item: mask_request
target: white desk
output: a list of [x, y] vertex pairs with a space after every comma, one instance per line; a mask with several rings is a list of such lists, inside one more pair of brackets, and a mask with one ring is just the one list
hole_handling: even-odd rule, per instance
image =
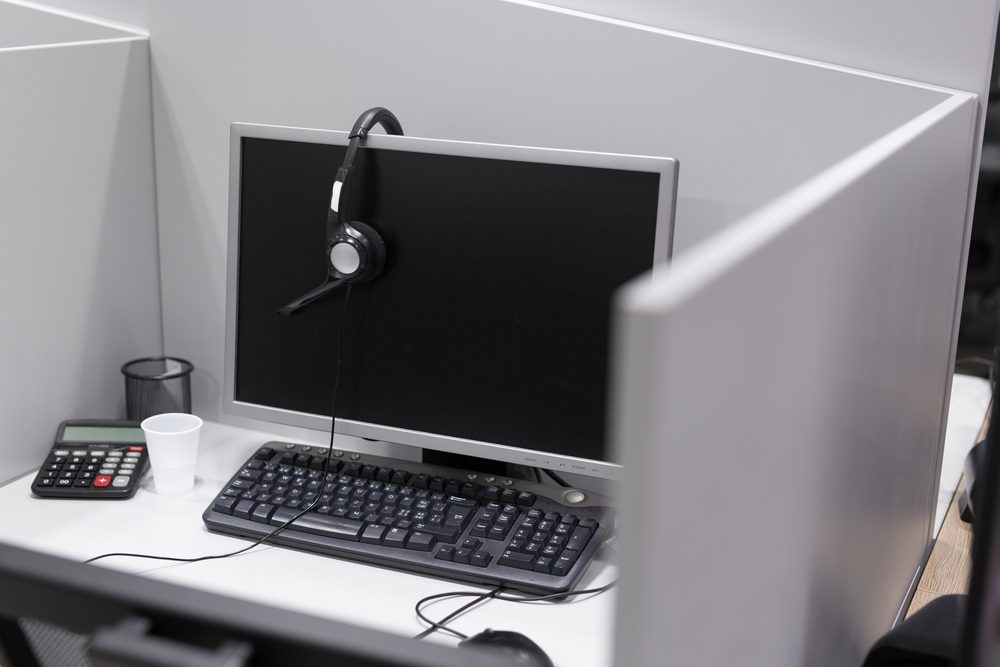
[[948, 420], [942, 461], [940, 482], [933, 535], [939, 532], [962, 474], [962, 470], [967, 453], [977, 441], [977, 436], [982, 428], [991, 399], [991, 391], [988, 380], [981, 378], [958, 374], [954, 376], [950, 401]]
[[[78, 560], [113, 551], [121, 551], [189, 557], [233, 551], [250, 543], [244, 540], [206, 531], [200, 515], [240, 464], [263, 442], [280, 437], [207, 422], [203, 431], [198, 464], [198, 483], [193, 493], [177, 499], [158, 496], [148, 475], [135, 496], [128, 501], [42, 500], [30, 497], [31, 474], [0, 487], [0, 539], [21, 546]], [[175, 583], [411, 637], [425, 628], [412, 611], [417, 600], [432, 594], [458, 590], [483, 591], [487, 589], [266, 545], [239, 556], [190, 564], [166, 563], [144, 559], [116, 558], [99, 561], [102, 566], [148, 575]], [[488, 628], [520, 631], [531, 638], [545, 650], [557, 666], [610, 665], [616, 590], [595, 597], [556, 605], [489, 601], [448, 624], [462, 633], [473, 634]], [[609, 563], [610, 555], [607, 550], [598, 553], [581, 582], [584, 587], [600, 586], [617, 578], [617, 568]], [[439, 619], [469, 600], [462, 598], [428, 605], [426, 614]], [[430, 640], [446, 643], [458, 642], [447, 634], [435, 633]]]
[[[113, 550], [168, 555], [191, 556], [228, 552], [247, 545], [248, 541], [206, 531], [199, 515], [233, 472], [262, 442], [282, 437], [210, 423], [205, 424], [198, 468], [199, 481], [194, 493], [178, 499], [157, 496], [148, 477], [133, 500], [122, 502], [40, 500], [30, 497], [31, 474], [0, 487], [0, 539], [25, 547], [80, 560]], [[486, 590], [447, 581], [271, 546], [261, 546], [242, 556], [193, 564], [166, 564], [148, 560], [119, 558], [102, 561], [104, 566], [155, 577], [193, 587], [408, 636], [425, 629], [413, 613], [414, 602], [430, 594], [459, 590]], [[450, 623], [458, 631], [471, 635], [488, 627], [522, 632], [537, 642], [559, 666], [611, 665], [615, 590], [599, 596], [557, 605], [490, 601]], [[985, 380], [956, 375], [952, 395], [940, 494], [945, 510], [956, 485], [964, 457], [975, 440], [989, 404], [989, 386]], [[581, 583], [584, 587], [600, 586], [617, 578], [607, 550], [600, 552]], [[432, 618], [441, 618], [468, 600], [461, 599], [427, 607]], [[448, 635], [436, 633], [432, 641], [455, 643]], [[280, 572], [280, 589], [264, 586]]]

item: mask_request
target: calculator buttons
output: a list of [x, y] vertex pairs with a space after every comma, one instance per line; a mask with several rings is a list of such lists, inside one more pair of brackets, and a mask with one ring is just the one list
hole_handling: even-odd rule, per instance
[[40, 467], [32, 484], [34, 495], [42, 497], [123, 499], [133, 496], [139, 487], [139, 481], [148, 467], [146, 447], [136, 443], [71, 443], [68, 447], [58, 441]]

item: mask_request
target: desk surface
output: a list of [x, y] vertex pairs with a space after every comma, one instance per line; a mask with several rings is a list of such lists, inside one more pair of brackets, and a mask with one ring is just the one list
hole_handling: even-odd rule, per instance
[[[204, 509], [236, 468], [263, 442], [281, 437], [207, 422], [199, 451], [197, 487], [191, 494], [177, 499], [158, 496], [147, 476], [135, 498], [125, 501], [40, 500], [30, 497], [31, 474], [0, 487], [0, 538], [17, 545], [79, 560], [110, 551], [128, 551], [165, 555], [192, 556], [229, 552], [247, 545], [247, 541], [206, 531], [200, 516]], [[150, 560], [118, 558], [103, 561], [103, 566], [159, 578], [175, 583], [408, 636], [425, 629], [413, 612], [413, 605], [423, 597], [441, 592], [485, 589], [277, 547], [262, 546], [237, 557], [191, 564], [165, 564]], [[598, 596], [557, 605], [491, 601], [454, 620], [451, 625], [462, 633], [473, 634], [487, 628], [521, 631], [537, 642], [558, 665], [611, 665], [616, 594], [614, 590]], [[982, 423], [990, 395], [985, 380], [955, 376], [941, 485], [942, 515], [952, 497], [964, 457]], [[588, 588], [608, 583], [618, 576], [610, 550], [601, 550], [580, 584]], [[465, 599], [428, 606], [432, 618], [440, 618], [465, 603]], [[259, 582], [272, 579], [282, 571], [281, 589], [263, 587]], [[449, 636], [436, 632], [431, 641], [455, 643]]]
[[[272, 438], [268, 434], [206, 422], [200, 445], [196, 489], [180, 499], [158, 496], [149, 475], [144, 479], [135, 497], [128, 501], [43, 500], [30, 497], [31, 474], [0, 487], [0, 538], [17, 545], [78, 560], [113, 551], [122, 551], [187, 557], [229, 552], [247, 546], [248, 541], [206, 531], [200, 515], [238, 466], [262, 443]], [[151, 576], [179, 584], [412, 637], [426, 627], [414, 615], [414, 604], [425, 596], [450, 591], [484, 591], [488, 589], [263, 544], [246, 554], [224, 559], [187, 564], [118, 557], [101, 561], [102, 566]], [[599, 596], [558, 604], [521, 604], [492, 600], [448, 623], [461, 633], [474, 634], [487, 628], [513, 630], [527, 634], [548, 653], [556, 665], [608, 665], [611, 661], [615, 589]], [[618, 574], [609, 550], [600, 551], [579, 585], [587, 588], [612, 582]], [[465, 598], [431, 604], [424, 609], [433, 618], [441, 618], [469, 600]], [[436, 632], [429, 640], [445, 643], [457, 643], [448, 635]], [[279, 581], [280, 587], [264, 586], [266, 581]]]

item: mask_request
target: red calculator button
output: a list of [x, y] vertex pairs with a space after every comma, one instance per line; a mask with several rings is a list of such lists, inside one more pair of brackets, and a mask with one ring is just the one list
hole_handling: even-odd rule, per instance
[[142, 452], [145, 448], [141, 446], [129, 446], [127, 451], [138, 452]]
[[113, 477], [105, 475], [101, 475], [94, 478], [93, 486], [99, 488], [108, 487], [111, 483]]

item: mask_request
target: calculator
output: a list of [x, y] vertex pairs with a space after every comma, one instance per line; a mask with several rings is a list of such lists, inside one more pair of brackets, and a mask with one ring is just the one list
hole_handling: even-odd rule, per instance
[[60, 423], [54, 443], [31, 486], [32, 493], [41, 498], [124, 499], [134, 495], [149, 465], [144, 434], [138, 421], [110, 420], [69, 420]]

